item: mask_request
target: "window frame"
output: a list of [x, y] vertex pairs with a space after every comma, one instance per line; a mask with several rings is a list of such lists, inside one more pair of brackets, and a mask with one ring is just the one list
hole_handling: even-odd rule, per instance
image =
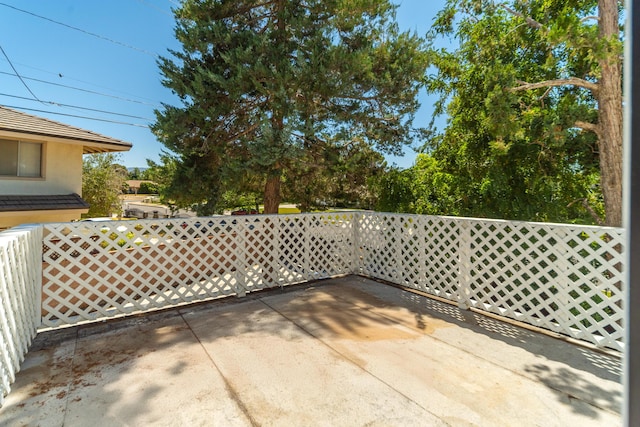
[[[0, 137], [0, 141], [16, 142], [18, 146], [16, 164], [16, 174], [12, 175], [0, 174], [0, 180], [44, 180], [45, 178], [46, 141], [27, 140], [7, 137]], [[20, 175], [20, 160], [21, 152], [20, 145], [23, 144], [38, 144], [40, 147], [40, 162], [39, 175], [35, 176], [24, 176]]]

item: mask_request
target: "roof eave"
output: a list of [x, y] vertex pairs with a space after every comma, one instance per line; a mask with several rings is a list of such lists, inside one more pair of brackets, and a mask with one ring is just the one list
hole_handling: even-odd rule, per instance
[[132, 148], [132, 144], [124, 141], [112, 144], [103, 142], [86, 140], [82, 139], [62, 137], [32, 132], [14, 131], [4, 129], [0, 129], [0, 138], [25, 140], [23, 139], [46, 142], [54, 142], [75, 145], [82, 145], [83, 149], [83, 154], [87, 154], [109, 152], [123, 152], [128, 151]]

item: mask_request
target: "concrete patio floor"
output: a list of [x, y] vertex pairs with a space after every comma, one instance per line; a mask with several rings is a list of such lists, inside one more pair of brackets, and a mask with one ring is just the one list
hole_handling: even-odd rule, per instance
[[0, 412], [1, 426], [141, 426], [145, 425], [208, 426], [530, 426], [615, 426], [621, 424], [622, 387], [620, 358], [580, 346], [364, 278], [351, 276], [302, 286], [264, 292], [237, 299], [217, 301], [125, 319], [42, 333], [37, 337]]

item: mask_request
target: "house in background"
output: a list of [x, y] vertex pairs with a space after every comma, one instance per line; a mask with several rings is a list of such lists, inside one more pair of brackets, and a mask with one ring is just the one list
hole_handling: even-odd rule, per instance
[[154, 185], [156, 184], [152, 181], [148, 180], [128, 180], [127, 179], [126, 184], [128, 187], [128, 193], [137, 195], [144, 183], [145, 184], [149, 184]]
[[88, 211], [89, 205], [81, 198], [83, 154], [128, 151], [132, 147], [131, 143], [123, 141], [86, 130], [0, 106], [0, 229], [26, 223], [59, 222], [79, 219], [81, 214]]

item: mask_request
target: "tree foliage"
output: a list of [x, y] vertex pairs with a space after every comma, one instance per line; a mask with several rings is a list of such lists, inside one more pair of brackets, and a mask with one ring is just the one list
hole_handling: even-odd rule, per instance
[[[163, 151], [160, 155], [159, 164], [147, 158], [147, 167], [146, 174], [147, 178], [156, 184], [161, 203], [167, 205], [172, 211], [176, 211], [181, 208], [191, 210], [201, 215], [209, 214], [210, 212], [201, 209], [202, 203], [193, 203], [192, 194], [200, 194], [201, 189], [197, 186], [192, 186], [191, 178], [192, 174], [187, 166], [179, 162], [177, 156]], [[199, 201], [203, 199], [196, 199]]]
[[[444, 131], [425, 146], [429, 161], [413, 167], [432, 182], [422, 199], [442, 200], [436, 189], [438, 183], [450, 189], [449, 209], [462, 215], [548, 221], [600, 222], [606, 210], [606, 222], [610, 225], [621, 225], [621, 123], [622, 117], [620, 60], [621, 48], [617, 3], [611, 0], [567, 2], [556, 0], [543, 0], [496, 2], [492, 1], [450, 0], [435, 21], [432, 37], [455, 36], [460, 44], [454, 51], [431, 49], [435, 73], [430, 76], [427, 88], [430, 92], [440, 94], [435, 113], [449, 116]], [[424, 202], [422, 209], [440, 214], [445, 207]]]
[[361, 140], [354, 140], [347, 143], [336, 141], [326, 141], [314, 145], [313, 149], [306, 150], [304, 157], [298, 160], [296, 167], [289, 170], [285, 173], [283, 183], [283, 194], [287, 200], [295, 201], [299, 209], [304, 212], [312, 210], [322, 210], [329, 206], [353, 208], [372, 208], [373, 202], [373, 195], [369, 188], [369, 180], [382, 172], [385, 166], [385, 161], [383, 156]]
[[100, 217], [111, 216], [111, 214], [121, 214], [122, 209], [119, 197], [123, 192], [128, 173], [125, 167], [117, 163], [118, 159], [117, 155], [110, 153], [98, 153], [84, 156], [83, 161], [82, 192], [83, 199], [89, 203], [90, 207], [86, 217]]
[[140, 183], [140, 187], [138, 191], [138, 194], [158, 194], [159, 192], [159, 188], [157, 184], [151, 181], [144, 181]]
[[[277, 0], [266, 2], [255, 0], [185, 0], [175, 11], [177, 23], [175, 33], [182, 46], [182, 51], [171, 51], [172, 58], [162, 58], [159, 63], [164, 82], [181, 100], [181, 106], [164, 105], [152, 127], [159, 140], [178, 155], [173, 188], [182, 188], [181, 199], [198, 204], [202, 214], [218, 211], [221, 197], [238, 182], [260, 182], [266, 213], [276, 213], [281, 197], [281, 183], [307, 181], [300, 203], [305, 207], [321, 197], [319, 182], [311, 177], [325, 177], [333, 165], [328, 158], [313, 167], [321, 147], [345, 147], [355, 142], [389, 153], [399, 153], [403, 145], [412, 141], [412, 119], [418, 105], [416, 98], [426, 67], [426, 56], [422, 39], [413, 34], [400, 32], [394, 19], [395, 7], [387, 0]], [[291, 194], [299, 194], [300, 188], [287, 188]]]

